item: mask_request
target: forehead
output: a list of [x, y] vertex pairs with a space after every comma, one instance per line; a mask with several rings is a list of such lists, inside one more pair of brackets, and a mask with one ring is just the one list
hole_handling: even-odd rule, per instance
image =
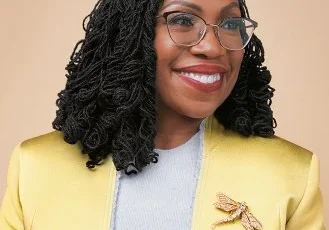
[[174, 5], [197, 5], [201, 7], [202, 8], [209, 8], [216, 7], [214, 8], [223, 7], [232, 3], [237, 3], [235, 4], [239, 5], [239, 0], [163, 0], [162, 3], [162, 7], [164, 7]]
[[217, 14], [223, 10], [239, 11], [239, 0], [164, 0], [160, 10], [173, 8], [180, 7], [188, 8], [192, 9], [201, 13], [210, 14], [214, 13]]

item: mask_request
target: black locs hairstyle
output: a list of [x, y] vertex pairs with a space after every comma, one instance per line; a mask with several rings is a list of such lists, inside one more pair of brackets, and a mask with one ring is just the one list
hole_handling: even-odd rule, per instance
[[[71, 144], [79, 142], [82, 148], [82, 153], [88, 154], [89, 160], [86, 164], [88, 168], [93, 168], [98, 165], [111, 153], [117, 170], [124, 170], [128, 175], [132, 172], [136, 173], [149, 163], [157, 163], [158, 154], [153, 151], [154, 147], [156, 114], [155, 105], [155, 78], [156, 54], [153, 45], [155, 34], [156, 16], [162, 0], [99, 0], [92, 12], [84, 19], [85, 38], [77, 43], [66, 68], [67, 72], [67, 82], [64, 90], [59, 93], [56, 103], [58, 107], [53, 125], [54, 129], [62, 131], [65, 141]], [[215, 117], [226, 127], [245, 135], [257, 135], [266, 137], [274, 135], [275, 121], [270, 107], [274, 89], [269, 86], [271, 76], [268, 70], [262, 66], [264, 59], [264, 51], [261, 41], [254, 35], [246, 48], [237, 83], [230, 96], [215, 112]], [[250, 17], [244, 0], [239, 0], [242, 17]]]

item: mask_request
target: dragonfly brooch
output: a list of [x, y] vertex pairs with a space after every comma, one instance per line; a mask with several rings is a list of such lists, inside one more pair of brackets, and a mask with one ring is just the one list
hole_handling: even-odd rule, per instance
[[247, 204], [244, 202], [237, 202], [233, 200], [224, 194], [220, 192], [217, 196], [219, 201], [214, 204], [215, 207], [221, 210], [232, 213], [231, 214], [231, 215], [223, 219], [217, 221], [212, 225], [212, 229], [215, 229], [217, 225], [233, 222], [238, 219], [241, 219], [242, 224], [245, 229], [248, 230], [262, 230], [262, 227], [259, 221], [249, 212]]

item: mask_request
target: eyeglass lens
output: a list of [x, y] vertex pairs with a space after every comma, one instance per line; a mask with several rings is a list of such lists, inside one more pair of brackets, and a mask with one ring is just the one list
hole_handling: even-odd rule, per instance
[[[193, 45], [199, 43], [203, 36], [206, 30], [206, 24], [203, 19], [197, 16], [192, 14], [179, 12], [168, 14], [167, 19], [168, 31], [173, 41], [179, 44], [188, 46]], [[242, 49], [249, 41], [252, 35], [254, 30], [254, 26], [252, 22], [247, 19], [243, 18], [226, 18], [216, 29], [215, 27], [215, 32], [222, 46], [228, 49]]]

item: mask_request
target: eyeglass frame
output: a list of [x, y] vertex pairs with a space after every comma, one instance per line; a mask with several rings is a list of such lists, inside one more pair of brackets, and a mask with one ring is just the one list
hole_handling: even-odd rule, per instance
[[[243, 17], [228, 17], [223, 19], [220, 23], [216, 24], [207, 23], [203, 18], [196, 14], [188, 12], [180, 11], [169, 11], [155, 17], [158, 18], [164, 18], [166, 22], [167, 30], [172, 41], [176, 44], [181, 46], [190, 47], [194, 46], [198, 44], [202, 41], [205, 36], [207, 32], [207, 26], [216, 27], [218, 32], [214, 31], [216, 35], [217, 39], [222, 47], [228, 50], [234, 51], [243, 50], [249, 43], [253, 35], [255, 30], [258, 26], [258, 22], [255, 21], [249, 18]], [[173, 39], [169, 29], [168, 21], [167, 19], [169, 15], [175, 13], [180, 13], [187, 14], [195, 16], [199, 18], [203, 21], [205, 25], [205, 29], [202, 35], [198, 41], [194, 44], [189, 45], [181, 44], [177, 42]], [[238, 49], [231, 49], [224, 46], [221, 41], [219, 33], [219, 30], [222, 23], [229, 19], [238, 19], [243, 19], [248, 21], [252, 24], [251, 26], [247, 26], [246, 28], [253, 27], [254, 29], [250, 37], [246, 43], [242, 48]]]

